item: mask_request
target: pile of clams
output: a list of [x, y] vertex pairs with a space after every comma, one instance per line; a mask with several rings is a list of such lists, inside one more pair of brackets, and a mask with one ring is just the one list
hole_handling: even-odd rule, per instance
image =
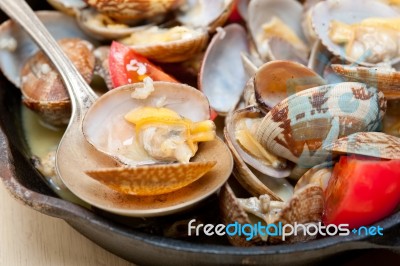
[[[59, 11], [37, 12], [88, 83], [103, 80], [103, 87], [112, 100], [96, 102], [85, 116], [82, 128], [86, 140], [97, 150], [115, 159], [116, 167], [89, 170], [84, 173], [118, 193], [145, 197], [176, 192], [207, 175], [220, 174], [229, 179], [219, 191], [220, 215], [222, 223], [251, 224], [259, 221], [265, 224], [317, 224], [322, 221], [325, 193], [335, 164], [341, 154], [353, 154], [389, 160], [400, 160], [400, 125], [398, 103], [400, 99], [400, 8], [396, 1], [372, 0], [249, 0], [172, 0], [154, 1], [48, 0]], [[8, 79], [21, 89], [23, 104], [38, 113], [47, 126], [58, 127], [67, 125], [70, 112], [69, 98], [58, 75], [45, 57], [16, 25], [7, 22], [0, 26], [0, 68]], [[145, 72], [143, 81], [114, 88], [110, 71], [109, 57], [111, 40], [122, 43], [160, 67], [176, 81], [153, 81], [151, 75]], [[280, 237], [255, 237], [249, 242], [243, 236], [228, 237], [231, 245], [246, 246], [283, 243]], [[287, 239], [287, 243], [312, 240], [319, 236], [300, 236]], [[181, 82], [191, 75], [197, 82], [187, 85]], [[210, 112], [218, 118], [211, 122]], [[229, 162], [231, 156], [234, 162], [233, 169]], [[224, 144], [217, 135], [224, 138]]]

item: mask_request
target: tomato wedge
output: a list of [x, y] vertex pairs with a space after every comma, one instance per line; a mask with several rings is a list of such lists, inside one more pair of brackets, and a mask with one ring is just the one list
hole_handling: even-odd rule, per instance
[[381, 160], [369, 157], [353, 156], [342, 156], [334, 168], [333, 173], [325, 193], [325, 208], [323, 218], [324, 225], [333, 224], [349, 224], [350, 228], [355, 228], [368, 225], [378, 221], [393, 212], [400, 202], [400, 160]]
[[112, 83], [114, 88], [120, 86], [125, 85], [130, 83], [141, 82], [147, 77], [151, 77], [153, 81], [160, 81], [179, 82], [169, 75], [165, 73], [158, 67], [153, 64], [144, 57], [136, 52], [132, 49], [120, 43], [114, 41], [111, 46], [109, 56], [109, 66]]

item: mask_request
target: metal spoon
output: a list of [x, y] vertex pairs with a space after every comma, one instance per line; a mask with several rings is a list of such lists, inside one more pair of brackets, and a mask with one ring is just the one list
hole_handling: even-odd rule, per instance
[[[85, 140], [81, 130], [83, 117], [86, 112], [92, 104], [97, 98], [97, 96], [88, 85], [75, 67], [60, 48], [58, 44], [25, 1], [21, 0], [0, 0], [0, 7], [8, 16], [21, 25], [48, 57], [59, 72], [71, 98], [72, 110], [72, 115], [64, 135], [58, 147], [56, 155], [56, 173], [63, 181], [65, 176], [81, 176], [84, 171], [88, 169], [95, 169], [101, 167], [110, 167], [118, 165], [115, 160], [98, 152]], [[85, 185], [83, 180], [81, 185]], [[72, 190], [70, 186], [66, 185]]]

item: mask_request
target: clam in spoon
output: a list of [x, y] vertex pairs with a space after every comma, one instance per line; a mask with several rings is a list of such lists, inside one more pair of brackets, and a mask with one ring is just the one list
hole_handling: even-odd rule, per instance
[[[99, 151], [86, 140], [82, 132], [82, 125], [85, 114], [97, 99], [96, 95], [82, 77], [35, 14], [23, 0], [1, 0], [0, 8], [16, 22], [22, 26], [49, 58], [59, 72], [70, 95], [72, 107], [72, 113], [69, 124], [58, 147], [56, 157], [56, 172], [70, 190], [81, 199], [98, 208], [121, 215], [146, 217], [169, 214], [186, 209], [210, 195], [220, 188], [230, 175], [233, 165], [232, 158], [228, 150], [221, 140], [217, 139], [211, 142], [205, 143], [198, 149], [202, 151], [199, 156], [211, 161], [217, 161], [217, 165], [198, 180], [172, 193], [150, 196], [138, 196], [121, 193], [101, 183], [87, 175], [85, 171], [100, 169], [111, 169], [122, 165], [112, 157]], [[101, 97], [104, 102], [107, 98], [107, 94]]]

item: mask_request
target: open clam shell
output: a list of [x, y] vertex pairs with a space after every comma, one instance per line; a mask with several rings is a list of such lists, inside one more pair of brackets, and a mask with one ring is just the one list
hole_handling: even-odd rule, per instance
[[128, 37], [118, 40], [122, 43], [129, 46], [147, 58], [160, 62], [181, 62], [189, 59], [201, 52], [206, 47], [208, 40], [208, 33], [203, 29], [192, 29], [185, 27], [176, 27], [169, 29], [163, 29], [156, 27], [152, 27], [152, 28], [141, 31], [137, 33], [133, 33]]
[[[301, 27], [301, 21], [303, 9], [302, 5], [296, 1], [290, 0], [251, 0], [248, 9], [248, 18], [247, 23], [252, 37], [261, 56], [265, 59], [270, 59], [272, 51], [268, 42], [262, 41], [263, 25], [271, 21], [275, 17], [279, 19], [291, 29], [297, 36], [301, 40], [306, 41]], [[275, 54], [274, 59], [284, 59], [282, 58], [278, 58]], [[307, 53], [307, 51], [303, 51], [303, 53]]]
[[131, 140], [136, 139], [135, 126], [125, 120], [124, 116], [133, 109], [140, 107], [166, 107], [189, 119], [194, 122], [203, 121], [209, 119], [210, 115], [209, 103], [204, 94], [192, 87], [183, 84], [164, 82], [153, 82], [154, 90], [146, 99], [135, 99], [131, 97], [132, 92], [145, 88], [145, 84], [141, 83], [130, 84], [107, 92], [108, 96], [105, 98], [103, 97], [96, 101], [85, 115], [82, 129], [85, 137], [96, 149], [113, 157], [119, 161], [129, 165], [136, 165], [149, 164], [160, 162], [151, 157], [141, 153], [136, 153], [137, 150], [135, 146], [136, 142]]
[[153, 23], [143, 24], [135, 26], [128, 25], [117, 22], [113, 20], [105, 15], [98, 12], [92, 9], [85, 9], [78, 12], [77, 17], [77, 21], [82, 30], [91, 36], [96, 39], [103, 40], [111, 40], [126, 37], [135, 32], [139, 32], [145, 29], [147, 29], [154, 25]]
[[362, 155], [391, 160], [400, 159], [400, 138], [379, 132], [358, 132], [342, 138], [330, 144], [323, 147], [324, 149], [335, 153], [344, 154], [353, 154]]
[[[372, 17], [388, 18], [393, 17], [398, 17], [399, 14], [396, 10], [382, 2], [370, 0], [355, 0], [351, 1], [341, 0], [327, 0], [317, 4], [312, 10], [312, 23], [318, 37], [328, 50], [338, 57], [345, 58], [347, 61], [360, 64], [367, 66], [373, 66], [377, 64], [365, 62], [365, 59], [368, 55], [368, 51], [359, 58], [352, 58], [348, 55], [347, 55], [343, 46], [335, 43], [332, 41], [329, 35], [329, 30], [332, 20], [335, 20], [346, 23], [351, 24], [359, 22], [364, 19]], [[385, 63], [394, 64], [400, 61], [400, 56], [392, 59]]]
[[142, 19], [164, 14], [177, 8], [185, 1], [181, 0], [159, 0], [155, 1], [151, 0], [88, 0], [87, 3], [92, 7], [98, 10], [99, 12], [111, 17], [122, 20]]
[[303, 65], [292, 61], [279, 60], [275, 61], [272, 61], [265, 64], [259, 68], [255, 75], [254, 84], [255, 98], [263, 110], [269, 110], [286, 98], [300, 91], [310, 88], [320, 86], [326, 84], [325, 80], [316, 73]]
[[322, 146], [333, 142], [337, 139], [358, 132], [373, 131], [378, 129], [386, 109], [386, 101], [383, 94], [372, 87], [368, 87], [364, 84], [347, 82], [337, 84], [327, 85], [304, 90], [289, 97], [274, 107], [264, 118], [257, 130], [256, 137], [259, 142], [270, 151], [307, 168], [311, 167], [329, 159], [330, 153], [322, 149]]
[[210, 102], [211, 107], [220, 114], [224, 115], [233, 110], [239, 101], [247, 80], [246, 75], [242, 66], [241, 53], [248, 53], [249, 51], [245, 29], [237, 24], [233, 24], [226, 27], [221, 31], [217, 32], [212, 39], [206, 51], [202, 64], [199, 76], [199, 89], [204, 92]]
[[332, 68], [332, 64], [337, 63], [342, 63], [345, 61], [335, 56], [322, 44], [320, 40], [317, 40], [314, 44], [311, 50], [309, 61], [307, 66], [311, 69], [317, 73], [326, 80], [327, 84], [332, 84], [337, 83], [344, 82], [344, 78], [337, 74], [336, 74]]
[[[20, 73], [23, 65], [27, 60], [39, 50], [33, 41], [25, 32], [21, 27], [9, 20], [0, 25], [0, 38], [2, 41], [2, 47], [0, 50], [0, 69], [4, 74], [16, 87], [20, 87], [21, 83]], [[91, 43], [96, 44], [96, 41], [84, 34], [78, 26], [73, 18], [56, 11], [38, 11], [36, 14], [57, 41], [62, 38], [77, 38], [87, 40]]]
[[295, 192], [302, 188], [306, 187], [306, 186], [311, 184], [320, 186], [324, 191], [328, 185], [329, 180], [332, 174], [332, 170], [333, 162], [324, 162], [324, 163], [317, 165], [310, 169], [299, 179], [294, 188]]
[[75, 16], [78, 10], [83, 9], [87, 6], [87, 3], [83, 0], [47, 0], [47, 2], [53, 6], [56, 9], [66, 14], [71, 16]]
[[394, 69], [389, 68], [385, 67], [364, 67], [360, 66], [350, 65], [333, 64], [332, 69], [338, 74], [344, 77], [346, 80], [351, 81], [363, 82], [369, 85], [377, 88], [384, 93], [385, 97], [389, 100], [398, 99], [400, 98], [400, 73]]
[[208, 28], [209, 32], [214, 32], [217, 27], [224, 25], [228, 18], [234, 6], [235, 0], [186, 0], [186, 2], [181, 8], [181, 12], [177, 15], [177, 20], [184, 25], [195, 28]]
[[[27, 60], [21, 70], [22, 83], [21, 84], [22, 100], [25, 105], [39, 114], [43, 121], [51, 125], [60, 126], [68, 124], [71, 109], [69, 96], [65, 88], [62, 80], [57, 71], [43, 52], [40, 51]], [[68, 38], [59, 40], [59, 45], [75, 66], [87, 82], [90, 83], [95, 66], [95, 58], [93, 54], [93, 45], [86, 41], [74, 38]]]

